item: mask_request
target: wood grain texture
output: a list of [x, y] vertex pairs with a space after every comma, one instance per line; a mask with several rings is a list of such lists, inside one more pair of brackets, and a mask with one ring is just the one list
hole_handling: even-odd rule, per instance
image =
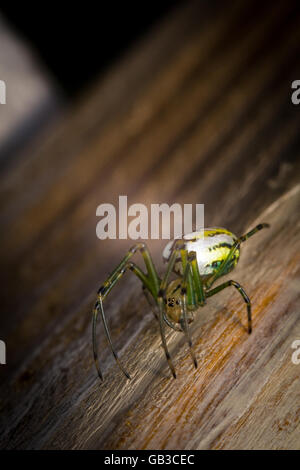
[[[300, 18], [297, 2], [230, 2], [230, 8], [221, 2], [193, 1], [175, 11], [74, 105], [41, 141], [0, 173], [0, 237], [2, 277], [0, 337], [7, 342], [8, 364], [0, 369], [0, 444], [2, 448], [111, 448], [185, 449], [210, 448], [299, 448], [300, 368], [291, 361], [293, 339], [300, 339], [299, 294], [299, 188], [300, 160], [299, 109], [290, 102], [290, 83], [299, 76]], [[241, 260], [231, 277], [244, 286], [253, 303], [254, 332], [247, 336], [245, 307], [238, 295], [229, 289], [211, 298], [191, 327], [199, 364], [197, 371], [193, 369], [182, 335], [169, 332], [168, 339], [178, 374], [176, 382], [171, 378], [160, 344], [158, 327], [142, 294], [137, 280], [128, 275], [110, 295], [105, 305], [115, 344], [134, 379], [128, 384], [117, 368], [100, 331], [101, 358], [106, 381], [101, 385], [95, 373], [91, 351], [91, 311], [97, 289], [125, 253], [131, 241], [99, 241], [96, 237], [96, 207], [103, 202], [117, 203], [120, 194], [128, 194], [128, 204], [141, 201], [148, 206], [156, 202], [204, 203], [206, 226], [224, 226], [240, 235], [257, 222], [270, 222], [271, 228], [256, 235], [243, 245]], [[161, 258], [164, 241], [149, 241], [150, 250], [160, 271], [164, 269]]]

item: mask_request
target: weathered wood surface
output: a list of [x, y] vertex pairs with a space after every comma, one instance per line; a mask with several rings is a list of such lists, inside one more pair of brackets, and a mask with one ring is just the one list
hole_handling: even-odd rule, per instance
[[[147, 448], [151, 449], [242, 448], [300, 448], [300, 404], [299, 381], [300, 367], [291, 362], [291, 342], [300, 338], [299, 289], [299, 188], [300, 160], [299, 109], [290, 102], [291, 82], [299, 77], [300, 17], [296, 2], [246, 2], [190, 2], [170, 16], [71, 109], [49, 134], [1, 174], [1, 314], [0, 337], [7, 342], [7, 366], [1, 366], [1, 418], [0, 444], [2, 448]], [[237, 293], [228, 289], [211, 299], [191, 327], [199, 364], [197, 372], [193, 368], [182, 336], [170, 331], [168, 338], [178, 374], [176, 382], [171, 378], [160, 344], [158, 327], [142, 294], [137, 280], [128, 276], [106, 301], [106, 308], [115, 344], [134, 379], [128, 384], [115, 365], [101, 331], [101, 358], [106, 381], [101, 385], [95, 373], [91, 351], [91, 312], [96, 290], [127, 249], [130, 241], [99, 241], [96, 237], [96, 207], [103, 202], [116, 203], [119, 194], [127, 194], [130, 202], [204, 203], [206, 226], [225, 226], [239, 235], [257, 222], [271, 222], [271, 228], [256, 235], [243, 246], [241, 260], [232, 277], [244, 286], [253, 302], [254, 332], [248, 337], [245, 328], [245, 307]], [[161, 253], [163, 241], [150, 241], [149, 246], [157, 265], [162, 269]]]

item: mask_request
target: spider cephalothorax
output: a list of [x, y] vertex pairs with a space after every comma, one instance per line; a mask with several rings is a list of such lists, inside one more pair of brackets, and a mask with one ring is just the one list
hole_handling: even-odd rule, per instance
[[[164, 299], [165, 306], [166, 312], [166, 319], [172, 324], [168, 326], [175, 328], [173, 329], [178, 329], [182, 331], [181, 326], [180, 328], [176, 328], [176, 324], [180, 325], [183, 320], [182, 309], [183, 309], [182, 300], [182, 291], [181, 280], [180, 278], [176, 278], [168, 284], [166, 291], [166, 295]], [[194, 318], [192, 311], [190, 311], [188, 306], [187, 318], [188, 324], [192, 322]]]
[[[206, 303], [206, 299], [216, 294], [225, 288], [231, 286], [235, 287], [242, 296], [247, 306], [248, 326], [248, 333], [252, 332], [251, 305], [250, 300], [240, 284], [232, 280], [227, 281], [213, 288], [211, 287], [217, 279], [233, 270], [239, 260], [241, 243], [263, 228], [268, 227], [268, 224], [260, 224], [242, 237], [237, 237], [226, 229], [220, 228], [205, 229], [185, 235], [181, 240], [174, 240], [168, 243], [163, 252], [163, 258], [167, 265], [166, 273], [161, 279], [158, 275], [149, 252], [145, 243], [138, 243], [131, 248], [121, 262], [111, 274], [98, 291], [98, 298], [93, 313], [93, 344], [94, 358], [99, 376], [102, 380], [102, 374], [99, 366], [96, 345], [96, 320], [100, 311], [108, 340], [116, 361], [126, 377], [131, 378], [120, 362], [118, 356], [113, 347], [103, 307], [103, 301], [118, 281], [129, 268], [142, 282], [144, 291], [154, 310], [159, 322], [162, 343], [172, 374], [176, 377], [175, 369], [171, 360], [166, 341], [164, 330], [165, 323], [175, 330], [184, 332], [195, 367], [197, 367], [197, 362], [193, 349], [188, 326], [193, 320], [193, 312]], [[147, 273], [143, 272], [140, 267], [129, 260], [137, 251], [141, 253], [146, 266]], [[172, 272], [176, 273], [178, 277], [174, 280], [168, 281]]]

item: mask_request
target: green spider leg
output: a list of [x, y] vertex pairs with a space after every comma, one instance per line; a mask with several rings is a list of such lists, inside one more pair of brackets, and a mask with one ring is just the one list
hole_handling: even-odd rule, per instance
[[247, 307], [248, 327], [248, 334], [251, 334], [252, 330], [252, 323], [251, 308], [251, 304], [250, 300], [248, 296], [241, 285], [237, 282], [232, 280], [229, 280], [211, 290], [206, 292], [206, 297], [210, 297], [216, 294], [222, 290], [228, 287], [232, 286], [236, 288], [242, 296], [245, 302]]
[[158, 320], [158, 316], [157, 305], [153, 297], [150, 293], [148, 289], [143, 285], [142, 288], [143, 292], [150, 307], [153, 313], [154, 317]]
[[259, 224], [249, 232], [242, 236], [237, 239], [230, 250], [226, 259], [224, 260], [211, 277], [211, 278], [207, 281], [206, 286], [208, 290], [219, 276], [226, 272], [226, 269], [230, 264], [231, 263], [236, 250], [238, 249], [241, 243], [245, 241], [253, 235], [259, 231], [264, 228], [268, 228], [270, 224], [264, 223], [260, 224]]
[[[115, 285], [129, 268], [138, 277], [155, 299], [158, 293], [160, 280], [159, 279], [150, 254], [145, 244], [144, 243], [140, 243], [133, 246], [127, 253], [121, 262], [111, 274], [98, 291], [98, 299], [93, 310], [92, 332], [93, 348], [94, 361], [100, 379], [103, 380], [98, 358], [96, 336], [96, 328], [98, 313], [100, 312], [107, 339], [115, 359], [118, 365], [127, 378], [130, 379], [130, 375], [122, 365], [116, 352], [113, 346], [110, 333], [104, 312], [103, 303], [104, 300]], [[144, 259], [147, 271], [147, 275], [136, 265], [128, 260], [138, 251], [140, 251]]]
[[174, 378], [176, 378], [176, 374], [174, 366], [167, 346], [165, 334], [164, 329], [165, 309], [165, 304], [164, 304], [166, 289], [168, 282], [169, 277], [174, 267], [175, 263], [177, 259], [180, 255], [180, 243], [184, 249], [183, 240], [177, 240], [174, 245], [173, 250], [169, 259], [165, 275], [161, 282], [160, 287], [157, 298], [157, 301], [159, 309], [159, 322], [162, 344], [168, 364]]
[[252, 331], [252, 325], [251, 304], [250, 300], [243, 288], [238, 282], [231, 280], [224, 283], [211, 290], [209, 290], [212, 285], [216, 279], [226, 272], [226, 269], [232, 260], [235, 252], [239, 247], [241, 243], [245, 241], [253, 235], [259, 231], [264, 228], [268, 228], [270, 224], [265, 223], [259, 224], [247, 233], [238, 238], [232, 247], [227, 257], [206, 284], [207, 289], [204, 296], [209, 297], [214, 295], [225, 288], [230, 286], [234, 286], [238, 290], [242, 296], [247, 306], [248, 328], [249, 335]]
[[[188, 285], [190, 285], [190, 288], [193, 292], [193, 286], [191, 274], [192, 269], [191, 266], [191, 262], [196, 256], [196, 252], [191, 252], [188, 257], [183, 276], [182, 281], [181, 295], [182, 297], [182, 318], [180, 319], [180, 323], [183, 331], [186, 337], [187, 342], [189, 347], [189, 351], [196, 369], [198, 366], [197, 360], [195, 354], [193, 350], [193, 346], [189, 330], [187, 318], [187, 299]], [[193, 306], [196, 307], [196, 305], [194, 302]]]
[[186, 336], [190, 351], [195, 367], [197, 367], [197, 362], [192, 348], [192, 344], [189, 333], [187, 318], [187, 303], [196, 309], [197, 303], [195, 296], [194, 281], [192, 276], [193, 268], [192, 270], [191, 260], [194, 260], [194, 256], [189, 257], [187, 251], [184, 247], [185, 240], [177, 240], [175, 244], [167, 265], [167, 269], [164, 277], [161, 283], [159, 292], [157, 297], [157, 301], [159, 308], [159, 321], [162, 343], [169, 366], [170, 369], [174, 378], [176, 378], [176, 372], [167, 345], [164, 329], [164, 321], [169, 324], [165, 311], [165, 305], [164, 301], [169, 277], [178, 258], [181, 257], [183, 269], [182, 291], [183, 303], [182, 301], [183, 308], [182, 315], [183, 313], [183, 318], [181, 322], [181, 329], [175, 328], [171, 325], [172, 328], [184, 332]]
[[200, 275], [197, 259], [196, 253], [194, 252], [190, 252], [190, 260], [191, 264], [192, 274], [193, 283], [197, 298], [197, 306], [203, 306], [205, 303], [205, 296], [203, 283], [202, 279]]
[[189, 306], [193, 306], [196, 307], [196, 302], [197, 302], [195, 290], [193, 281], [192, 276], [192, 271], [191, 269], [187, 269], [187, 271], [186, 275], [184, 274], [187, 266], [190, 264], [190, 257], [188, 252], [185, 248], [181, 248], [180, 253], [181, 258], [182, 268], [183, 277], [186, 276], [185, 282], [185, 286], [187, 290], [186, 295], [187, 293], [187, 302]]

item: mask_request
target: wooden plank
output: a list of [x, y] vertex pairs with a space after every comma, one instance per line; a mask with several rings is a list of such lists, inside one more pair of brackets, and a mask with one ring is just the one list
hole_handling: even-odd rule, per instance
[[[294, 3], [278, 2], [270, 8], [269, 2], [232, 2], [232, 9], [214, 1], [205, 10], [201, 2], [192, 2], [176, 11], [73, 107], [41, 142], [13, 166], [0, 173], [1, 240], [2, 294], [1, 338], [7, 342], [8, 364], [1, 368], [0, 405], [0, 446], [7, 448], [299, 448], [299, 367], [291, 362], [291, 342], [300, 336], [298, 305], [299, 235], [299, 112], [290, 102], [290, 83], [299, 73], [300, 15]], [[238, 296], [226, 291], [210, 300], [193, 325], [193, 336], [199, 363], [198, 371], [193, 370], [182, 336], [170, 333], [168, 337], [178, 373], [176, 382], [171, 378], [160, 345], [158, 327], [135, 279], [128, 276], [107, 300], [106, 307], [115, 345], [134, 378], [128, 384], [117, 368], [101, 334], [101, 359], [106, 381], [101, 385], [95, 373], [91, 352], [91, 310], [97, 289], [120, 260], [131, 241], [99, 241], [95, 234], [97, 206], [103, 202], [117, 203], [119, 194], [128, 194], [128, 203], [141, 202], [147, 205], [158, 202], [204, 203], [206, 226], [225, 226], [239, 234], [258, 221], [269, 221], [273, 226], [245, 244], [234, 278], [242, 283], [252, 299], [254, 311], [254, 332], [249, 338], [245, 331], [245, 311]], [[161, 259], [163, 241], [148, 241], [159, 270], [164, 269]]]
[[[175, 382], [171, 377], [160, 347], [160, 339], [153, 321], [145, 326], [124, 354], [124, 362], [129, 364], [133, 380], [127, 384], [115, 367], [107, 372], [104, 385], [95, 384], [66, 421], [64, 428], [58, 430], [54, 442], [54, 447], [64, 446], [64, 435], [72, 436], [72, 447], [81, 448], [133, 449], [137, 448], [158, 449], [237, 448], [299, 448], [299, 367], [291, 362], [292, 343], [300, 335], [299, 298], [299, 236], [298, 217], [300, 206], [300, 184], [261, 214], [249, 227], [254, 226], [259, 220], [266, 220], [271, 224], [271, 228], [245, 244], [242, 248], [242, 258], [239, 266], [231, 276], [246, 286], [253, 303], [254, 329], [251, 337], [246, 334], [246, 313], [244, 305], [239, 297], [231, 292], [225, 292], [211, 299], [205, 309], [199, 311], [199, 317], [193, 327], [193, 335], [196, 353], [199, 360], [199, 368], [195, 372], [181, 336], [173, 332], [168, 337], [176, 363], [178, 377]], [[72, 431], [80, 414], [80, 433]], [[292, 246], [287, 253], [281, 246]], [[280, 432], [280, 423], [285, 432]]]

